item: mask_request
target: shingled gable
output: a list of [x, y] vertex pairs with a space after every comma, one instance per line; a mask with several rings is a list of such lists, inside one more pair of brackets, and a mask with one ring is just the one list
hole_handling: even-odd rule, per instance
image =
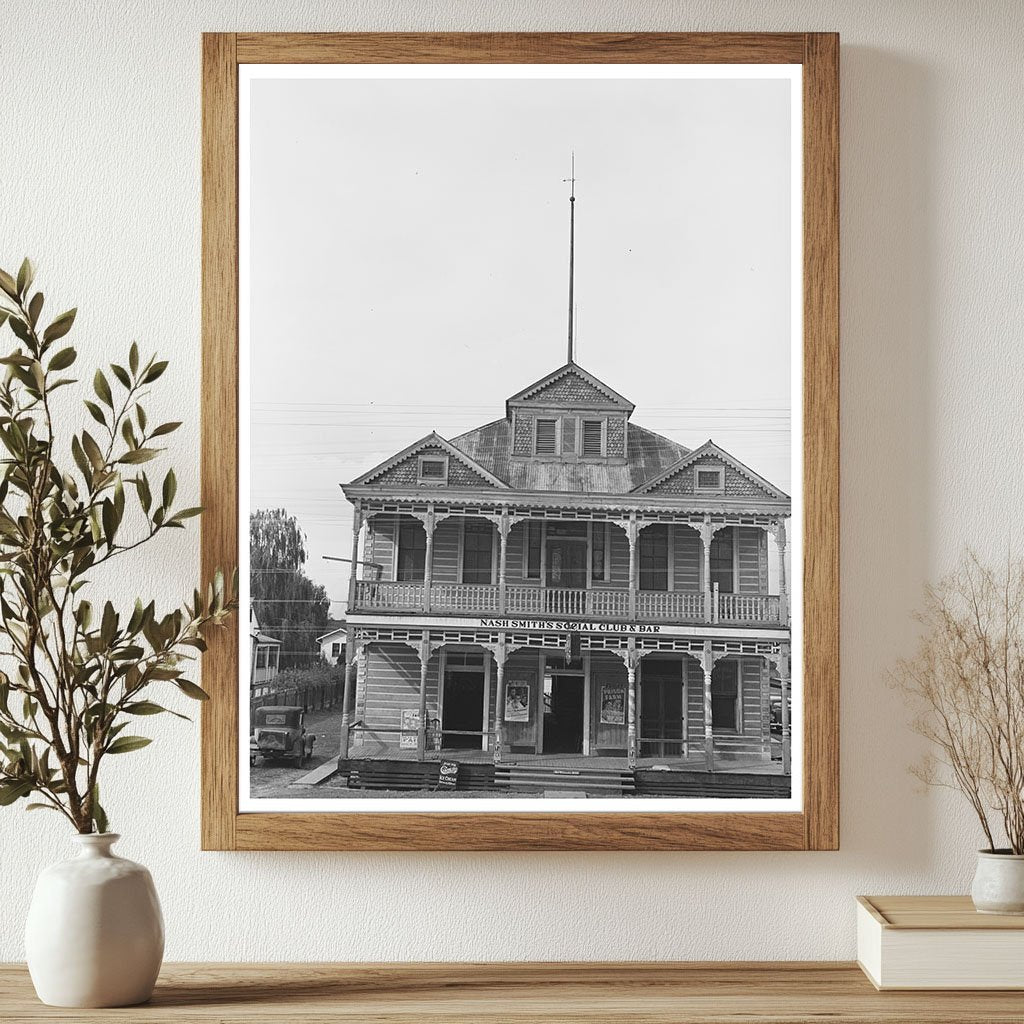
[[[726, 497], [729, 497], [729, 472], [744, 480], [747, 487], [752, 486], [768, 497], [779, 500], [789, 500], [789, 496], [725, 451], [709, 439], [706, 443], [696, 449], [659, 475], [636, 488], [634, 494], [685, 493], [680, 486], [683, 479], [681, 475], [689, 468], [704, 462], [713, 462], [726, 467]], [[692, 493], [692, 489], [685, 492]]]
[[[351, 487], [378, 484], [401, 484], [401, 471], [410, 466], [415, 467], [418, 456], [425, 452], [437, 452], [449, 455], [476, 478], [473, 482], [482, 486], [487, 485], [507, 490], [507, 484], [481, 466], [473, 459], [436, 433], [433, 432], [372, 469], [346, 486]], [[416, 478], [414, 469], [411, 484], [415, 486]]]
[[507, 400], [505, 413], [510, 416], [513, 406], [535, 406], [554, 405], [559, 407], [578, 405], [592, 409], [611, 409], [631, 414], [634, 409], [634, 404], [575, 363], [570, 362], [553, 371]]

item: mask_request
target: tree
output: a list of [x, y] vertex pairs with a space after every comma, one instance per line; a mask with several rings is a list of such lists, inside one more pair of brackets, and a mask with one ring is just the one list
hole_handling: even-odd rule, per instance
[[304, 667], [317, 659], [319, 653], [315, 638], [328, 631], [330, 604], [325, 588], [309, 579], [303, 570], [308, 557], [305, 535], [294, 518], [284, 509], [258, 510], [250, 515], [250, 583], [251, 603], [263, 631], [283, 643], [280, 661], [281, 668]]

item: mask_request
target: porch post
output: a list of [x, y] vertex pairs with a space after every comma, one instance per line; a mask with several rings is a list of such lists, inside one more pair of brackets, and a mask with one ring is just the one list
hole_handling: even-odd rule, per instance
[[637, 577], [636, 550], [638, 535], [636, 512], [631, 512], [628, 525], [629, 561], [629, 615], [631, 621], [636, 619], [638, 581]]
[[354, 504], [352, 539], [352, 548], [348, 602], [348, 609], [354, 610], [357, 602], [356, 597], [357, 572], [359, 561], [359, 541], [362, 524], [362, 512], [361, 503], [358, 499]]
[[790, 669], [789, 662], [789, 645], [783, 644], [778, 661], [780, 677], [781, 701], [782, 753], [783, 774], [787, 775], [791, 774], [791, 750], [790, 727], [789, 698]]
[[431, 606], [431, 587], [433, 550], [435, 519], [434, 503], [429, 503], [424, 524], [426, 535], [425, 564], [424, 570], [423, 611], [429, 613]]
[[704, 738], [706, 769], [709, 773], [714, 770], [714, 758], [712, 716], [712, 674], [714, 665], [711, 640], [705, 640], [701, 660], [703, 675]]
[[494, 653], [496, 665], [496, 680], [495, 713], [493, 729], [493, 761], [495, 765], [500, 764], [504, 746], [505, 663], [507, 659], [506, 634], [502, 632], [499, 636], [498, 644]]
[[[506, 569], [508, 536], [510, 528], [509, 516], [507, 507], [503, 507], [501, 513], [499, 521], [499, 574], [498, 578], [499, 588], [499, 610], [503, 615], [506, 611], [507, 600], [506, 595], [506, 584], [507, 574]], [[499, 672], [503, 670], [499, 667]]]
[[350, 735], [353, 711], [353, 699], [355, 688], [357, 672], [357, 656], [354, 629], [350, 628], [346, 635], [345, 668], [345, 679], [343, 693], [340, 756], [343, 760], [349, 757], [350, 742]]
[[777, 520], [772, 525], [772, 532], [776, 542], [777, 556], [777, 565], [779, 584], [779, 605], [780, 625], [786, 625], [789, 621], [789, 603], [785, 564], [785, 555], [787, 536], [784, 520]]
[[636, 668], [638, 661], [634, 637], [629, 637], [626, 662], [628, 686], [627, 715], [627, 749], [628, 767], [632, 770], [636, 768], [637, 754], [636, 715]]
[[420, 661], [420, 674], [419, 707], [417, 738], [417, 760], [422, 762], [425, 758], [426, 742], [426, 710], [427, 706], [426, 693], [426, 685], [428, 664], [430, 656], [429, 630], [423, 630], [419, 653]]
[[713, 534], [711, 526], [711, 517], [706, 513], [700, 527], [700, 534], [702, 543], [704, 604], [704, 620], [709, 623], [713, 621], [713, 599], [710, 568], [710, 546]]

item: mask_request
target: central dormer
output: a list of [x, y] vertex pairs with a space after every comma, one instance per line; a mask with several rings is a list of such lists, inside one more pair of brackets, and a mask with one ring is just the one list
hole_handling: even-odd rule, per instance
[[623, 463], [626, 458], [627, 423], [634, 408], [633, 404], [574, 362], [569, 362], [507, 400], [506, 413], [512, 427], [512, 459], [519, 460], [583, 463]]

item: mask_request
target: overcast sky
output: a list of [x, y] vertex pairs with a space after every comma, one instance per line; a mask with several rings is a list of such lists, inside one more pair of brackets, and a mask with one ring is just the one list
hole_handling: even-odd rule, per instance
[[576, 361], [635, 403], [634, 421], [693, 448], [710, 438], [790, 494], [790, 83], [780, 80], [255, 80], [251, 95], [252, 508], [285, 507], [298, 517], [311, 543], [308, 571], [340, 599], [347, 590], [348, 566], [322, 561], [322, 555], [350, 555], [351, 509], [338, 488], [434, 429], [447, 438], [503, 415], [504, 400], [566, 360], [569, 151], [576, 151]]

